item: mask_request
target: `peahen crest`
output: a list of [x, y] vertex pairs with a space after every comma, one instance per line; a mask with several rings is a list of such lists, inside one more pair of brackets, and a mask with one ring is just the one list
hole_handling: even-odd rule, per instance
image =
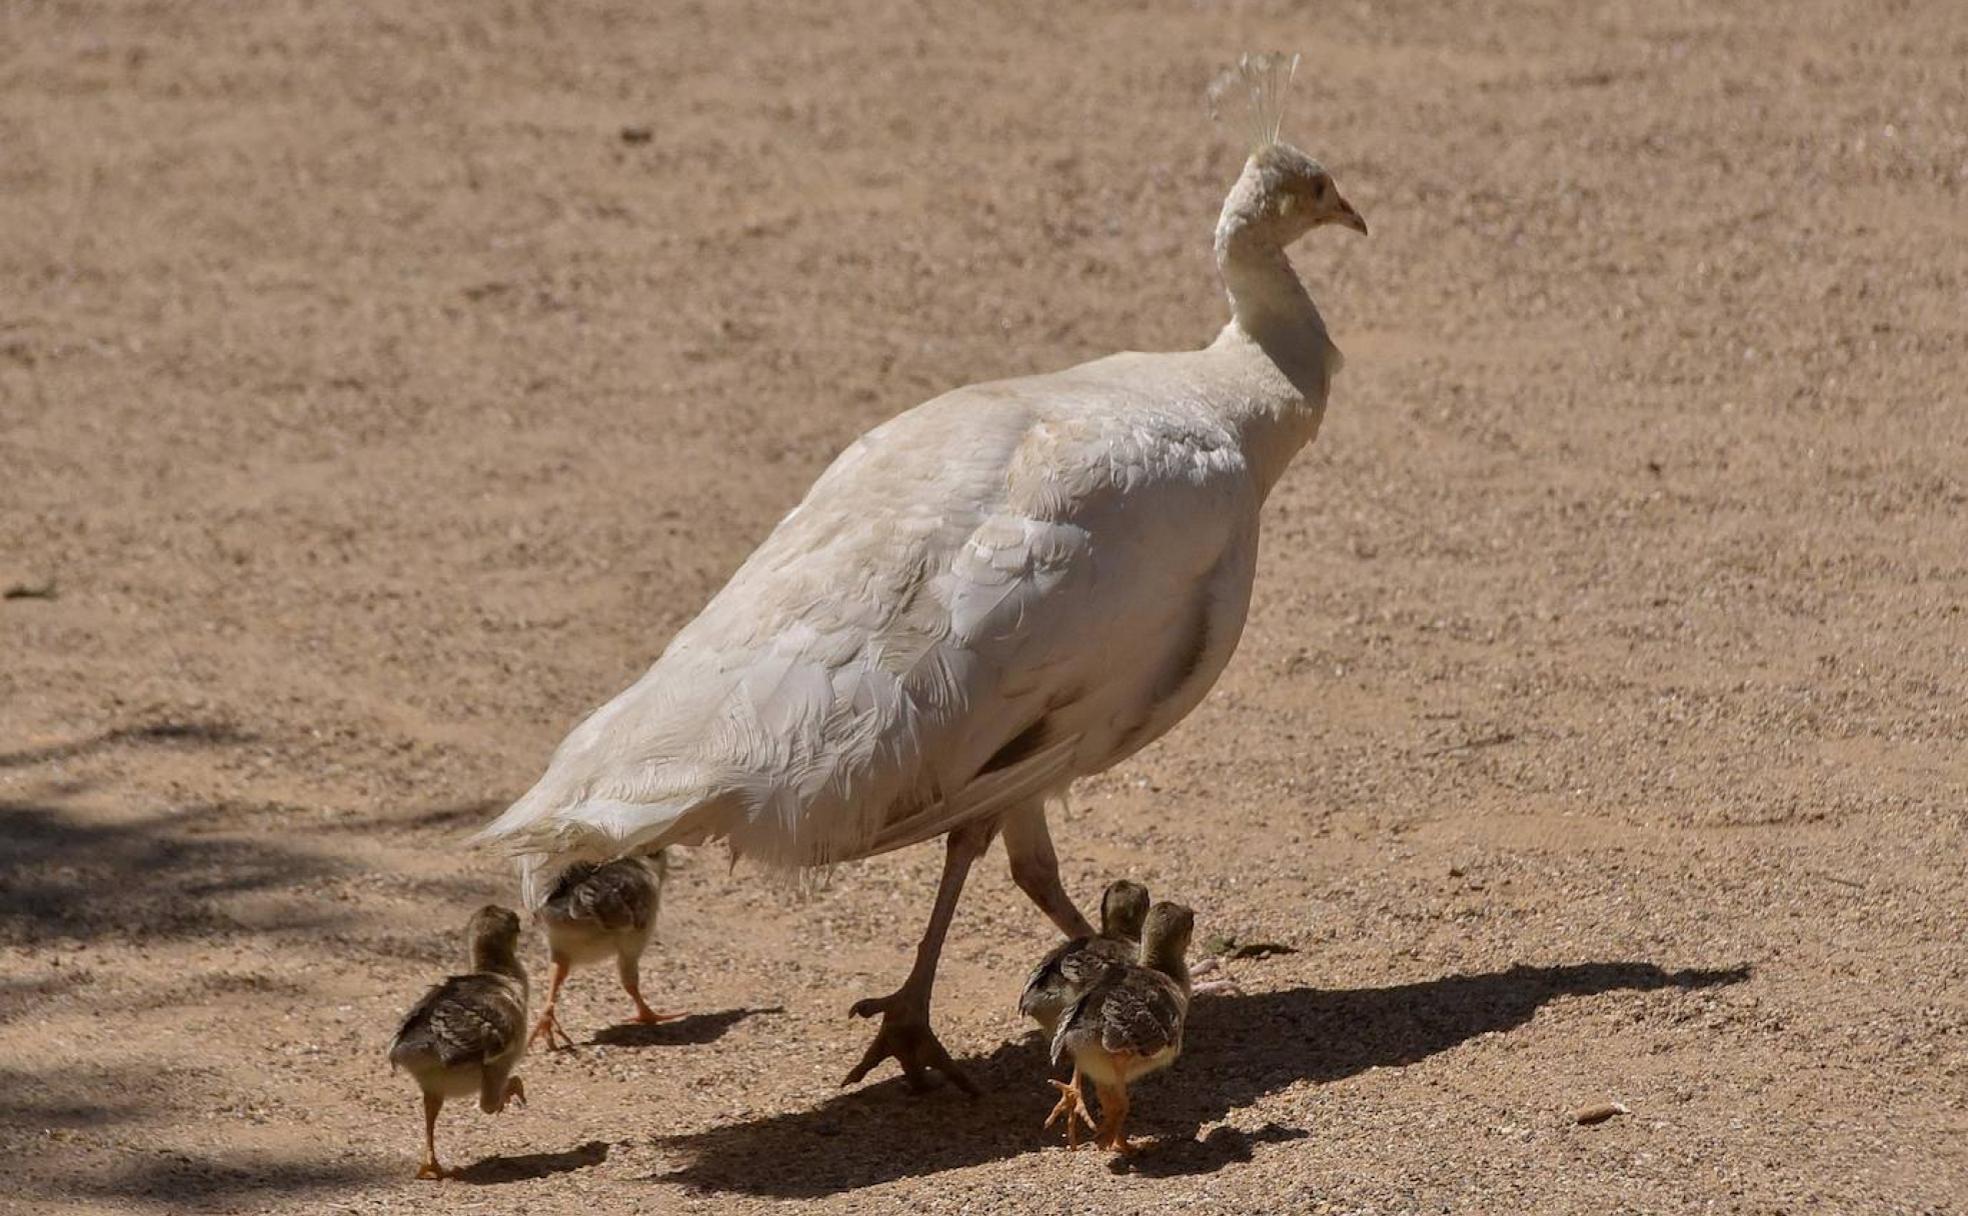
[[1286, 98], [1301, 56], [1295, 54], [1247, 52], [1240, 57], [1237, 65], [1218, 76], [1208, 90], [1212, 118], [1222, 119], [1225, 111], [1237, 109], [1237, 96], [1241, 93], [1250, 152], [1254, 154], [1278, 140]]

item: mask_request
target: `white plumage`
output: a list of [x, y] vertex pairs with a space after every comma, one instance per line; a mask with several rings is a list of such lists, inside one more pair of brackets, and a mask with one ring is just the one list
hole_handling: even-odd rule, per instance
[[1069, 933], [1086, 926], [1058, 887], [1041, 807], [1075, 778], [1105, 769], [1159, 736], [1197, 705], [1230, 658], [1244, 624], [1255, 567], [1261, 502], [1294, 453], [1316, 433], [1339, 357], [1282, 248], [1322, 222], [1366, 229], [1317, 163], [1281, 143], [1255, 149], [1224, 207], [1215, 244], [1235, 317], [1207, 349], [1173, 354], [1122, 353], [1055, 373], [957, 388], [874, 429], [848, 448], [640, 680], [590, 716], [561, 744], [542, 780], [480, 834], [519, 856], [532, 902], [545, 876], [572, 861], [724, 838], [735, 855], [782, 868], [822, 867], [891, 850], [978, 824], [972, 856], [1002, 823], [1021, 883]]
[[643, 678], [580, 725], [557, 753], [545, 778], [489, 830], [533, 855], [600, 857], [643, 846], [727, 838], [735, 854], [783, 866], [825, 866], [939, 836], [964, 819], [1054, 792], [1153, 739], [1192, 707], [1228, 658], [1243, 623], [1255, 552], [1258, 486], [1233, 433], [1202, 391], [1177, 402], [1149, 392], [1197, 357], [1122, 355], [1065, 373], [958, 390], [876, 429], [846, 452]]

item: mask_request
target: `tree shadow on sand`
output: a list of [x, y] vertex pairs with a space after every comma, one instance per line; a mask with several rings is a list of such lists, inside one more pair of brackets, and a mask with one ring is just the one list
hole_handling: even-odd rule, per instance
[[[1560, 966], [1528, 967], [1380, 988], [1328, 990], [1310, 988], [1199, 1000], [1183, 1060], [1140, 1107], [1130, 1130], [1157, 1141], [1127, 1167], [1149, 1175], [1206, 1173], [1249, 1157], [1254, 1144], [1300, 1138], [1299, 1129], [1268, 1127], [1253, 1134], [1220, 1127], [1199, 1141], [1195, 1129], [1297, 1082], [1328, 1083], [1372, 1068], [1410, 1064], [1481, 1035], [1520, 1027], [1549, 999], [1628, 990], [1693, 989], [1741, 982], [1748, 969], [1667, 971], [1648, 963], [1602, 962]], [[962, 1063], [986, 1094], [970, 1103], [952, 1090], [912, 1099], [899, 1077], [828, 1099], [815, 1108], [656, 1140], [656, 1146], [686, 1159], [681, 1168], [655, 1178], [704, 1191], [730, 1191], [784, 1198], [811, 1198], [1021, 1155], [1052, 1143], [1039, 1127], [1056, 1096], [1042, 1081], [1051, 1072], [1037, 1035]]]
[[110, 822], [83, 819], [47, 802], [0, 800], [0, 942], [38, 943], [61, 939], [222, 937], [237, 933], [318, 927], [336, 918], [313, 901], [292, 900], [247, 924], [238, 918], [229, 902], [237, 897], [293, 891], [298, 885], [341, 871], [342, 863], [286, 844], [277, 836], [225, 836], [208, 831], [219, 812], [194, 808]]
[[198, 746], [226, 746], [256, 742], [260, 736], [222, 722], [172, 722], [168, 721], [113, 729], [85, 739], [59, 744], [0, 753], [0, 770], [33, 766], [44, 763], [72, 760], [126, 744], [188, 744]]
[[102, 1199], [118, 1210], [145, 1209], [176, 1213], [200, 1211], [285, 1211], [301, 1199], [348, 1192], [351, 1188], [379, 1183], [389, 1177], [389, 1166], [381, 1161], [357, 1160], [326, 1162], [252, 1156], [206, 1158], [182, 1153], [167, 1153], [134, 1162], [105, 1177], [84, 1181], [56, 1192], [61, 1197]]
[[195, 1078], [190, 1071], [150, 1065], [69, 1065], [39, 1069], [0, 1067], [0, 1139], [8, 1133], [44, 1134], [55, 1129], [99, 1129], [113, 1124], [153, 1118], [170, 1109], [173, 1087], [188, 1086]]

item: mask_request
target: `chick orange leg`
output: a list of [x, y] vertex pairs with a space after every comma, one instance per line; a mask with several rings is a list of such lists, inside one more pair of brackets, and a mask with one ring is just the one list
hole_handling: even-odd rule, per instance
[[1061, 1092], [1061, 1097], [1043, 1124], [1043, 1128], [1049, 1128], [1063, 1117], [1068, 1150], [1075, 1150], [1079, 1145], [1079, 1124], [1083, 1122], [1090, 1131], [1095, 1126], [1084, 1101], [1081, 1070], [1075, 1065], [1071, 1083], [1051, 1079], [1047, 1082]]
[[545, 1035], [550, 1050], [556, 1047], [554, 1036], [557, 1032], [569, 1048], [573, 1046], [571, 1038], [558, 1023], [555, 1014], [556, 999], [569, 971], [569, 960], [564, 956], [554, 955], [552, 959], [552, 972], [549, 990], [544, 1009], [528, 1040], [529, 1046]]
[[928, 1088], [928, 1072], [934, 1069], [973, 1097], [981, 1092], [954, 1061], [931, 1030], [929, 1016], [931, 994], [941, 950], [969, 869], [989, 845], [995, 824], [973, 821], [954, 830], [947, 838], [945, 864], [929, 923], [917, 948], [915, 963], [901, 988], [886, 997], [865, 998], [849, 1010], [854, 1017], [882, 1016], [882, 1024], [872, 1044], [841, 1084], [857, 1084], [877, 1065], [892, 1056], [902, 1068], [910, 1088], [919, 1091]]
[[633, 955], [623, 954], [618, 957], [618, 972], [623, 987], [636, 1006], [635, 1020], [640, 1023], [651, 1024], [681, 1019], [687, 1015], [683, 1013], [657, 1012], [646, 1003], [639, 989], [639, 962]]
[[445, 1176], [445, 1172], [439, 1163], [434, 1149], [434, 1128], [444, 1100], [442, 1095], [426, 1093], [422, 1099], [425, 1119], [425, 1156], [416, 1177], [421, 1180], [442, 1180]]
[[1125, 1137], [1124, 1126], [1129, 1108], [1129, 1101], [1125, 1083], [1110, 1086], [1103, 1084], [1096, 1086], [1102, 1109], [1102, 1121], [1096, 1136], [1096, 1143], [1122, 1154], [1130, 1153], [1133, 1147]]

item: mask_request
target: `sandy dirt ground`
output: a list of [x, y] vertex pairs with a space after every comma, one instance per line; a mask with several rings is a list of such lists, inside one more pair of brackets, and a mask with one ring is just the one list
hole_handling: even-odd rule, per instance
[[[922, 11], [908, 4], [9, 3], [0, 6], [0, 750], [0, 1209], [22, 1212], [1625, 1212], [1947, 1212], [1968, 1206], [1968, 9], [1935, 2], [1116, 4]], [[940, 853], [926, 846], [853, 867], [803, 903], [699, 850], [676, 873], [647, 984], [687, 1020], [633, 1028], [609, 976], [579, 975], [562, 1009], [581, 1046], [524, 1064], [532, 1105], [492, 1119], [454, 1106], [440, 1133], [459, 1180], [418, 1184], [416, 1091], [382, 1059], [395, 1019], [459, 954], [469, 911], [512, 892], [501, 865], [458, 842], [531, 782], [567, 726], [638, 673], [853, 435], [944, 388], [1132, 349], [1200, 345], [1224, 320], [1208, 233], [1242, 152], [1201, 101], [1210, 76], [1253, 45], [1306, 53], [1289, 136], [1326, 161], [1374, 234], [1318, 233], [1297, 256], [1349, 359], [1323, 433], [1272, 497], [1252, 623], [1219, 689], [1168, 739], [1082, 787], [1054, 829], [1076, 895], [1126, 873], [1200, 909], [1200, 930], [1296, 948], [1235, 966], [1246, 994], [1199, 999], [1184, 1059], [1136, 1094], [1144, 1152], [1122, 1165], [1043, 1135], [1045, 1060], [1013, 1009], [1022, 974], [1052, 938], [992, 854], [964, 897], [937, 994], [941, 1031], [988, 1092], [910, 1097], [894, 1075], [838, 1090], [870, 1031], [846, 1007], [897, 982], [928, 906]], [[1604, 1099], [1631, 1113], [1582, 1127], [1567, 1112]]]

